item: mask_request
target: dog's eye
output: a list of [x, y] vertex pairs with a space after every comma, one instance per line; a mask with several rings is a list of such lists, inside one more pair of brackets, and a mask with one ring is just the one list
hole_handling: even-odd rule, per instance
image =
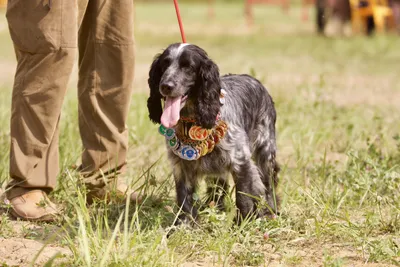
[[190, 66], [190, 61], [186, 59], [184, 59], [180, 61], [180, 66], [183, 68], [189, 68]]

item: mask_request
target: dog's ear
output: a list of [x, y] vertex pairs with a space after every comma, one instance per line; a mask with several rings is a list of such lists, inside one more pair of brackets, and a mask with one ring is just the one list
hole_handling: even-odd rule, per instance
[[199, 124], [204, 128], [210, 129], [215, 126], [216, 118], [220, 110], [220, 99], [221, 84], [219, 70], [218, 66], [211, 60], [206, 56], [200, 68], [197, 80], [197, 93], [196, 100], [197, 102], [195, 106], [196, 110], [196, 119]]
[[161, 123], [162, 109], [162, 104], [161, 102], [162, 96], [159, 91], [159, 86], [162, 74], [162, 71], [160, 63], [160, 55], [157, 55], [154, 60], [152, 64], [150, 69], [149, 74], [148, 84], [150, 88], [150, 95], [147, 101], [147, 105], [149, 113], [149, 119], [155, 123]]

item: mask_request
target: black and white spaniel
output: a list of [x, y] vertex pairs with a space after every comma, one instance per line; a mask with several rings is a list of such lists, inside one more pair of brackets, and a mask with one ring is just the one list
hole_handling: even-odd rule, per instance
[[[224, 196], [228, 190], [228, 178], [231, 173], [236, 186], [236, 203], [238, 210], [238, 222], [248, 216], [265, 216], [277, 213], [278, 201], [275, 190], [278, 183], [277, 175], [279, 168], [276, 159], [276, 140], [275, 131], [276, 113], [273, 101], [266, 89], [259, 81], [249, 75], [227, 75], [220, 77], [218, 66], [210, 59], [205, 51], [196, 45], [175, 43], [171, 45], [155, 58], [149, 73], [150, 96], [148, 100], [149, 117], [153, 122], [162, 124], [163, 130], [171, 130], [173, 140], [167, 137], [168, 156], [172, 167], [176, 185], [177, 201], [182, 210], [178, 223], [191, 219], [196, 219], [198, 212], [194, 198], [194, 194], [200, 178], [204, 175], [218, 185], [217, 191], [210, 186], [208, 192], [211, 200], [219, 196], [215, 203], [222, 209]], [[198, 126], [195, 130], [208, 139], [205, 141], [192, 140], [193, 135], [187, 134], [193, 126]], [[183, 147], [193, 148], [190, 155]], [[219, 127], [221, 120], [226, 128]], [[220, 133], [223, 129], [227, 132]]]

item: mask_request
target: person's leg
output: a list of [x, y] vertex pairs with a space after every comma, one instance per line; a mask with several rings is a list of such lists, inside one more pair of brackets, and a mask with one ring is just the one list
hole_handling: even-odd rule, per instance
[[392, 5], [393, 15], [396, 29], [400, 34], [400, 0], [395, 0], [396, 1], [393, 1]]
[[11, 127], [10, 170], [11, 181], [7, 187], [7, 197], [11, 202], [17, 216], [27, 219], [40, 219], [50, 212], [35, 203], [43, 200], [50, 191], [54, 189], [58, 172], [58, 127], [62, 103], [66, 90], [67, 83], [72, 69], [76, 52], [77, 34], [76, 11], [76, 2], [71, 0], [49, 1], [49, 4], [44, 4], [42, 0], [15, 0], [8, 3], [6, 15], [17, 58], [17, 66], [13, 88], [12, 101]]
[[113, 182], [118, 175], [125, 170], [128, 145], [128, 133], [126, 122], [131, 99], [134, 69], [133, 5], [133, 0], [90, 0], [87, 7], [79, 32], [78, 42], [79, 46], [79, 79], [78, 88], [79, 110], [79, 122], [80, 132], [84, 149], [82, 157], [82, 163], [80, 170], [83, 176], [83, 180], [89, 190], [96, 191]]

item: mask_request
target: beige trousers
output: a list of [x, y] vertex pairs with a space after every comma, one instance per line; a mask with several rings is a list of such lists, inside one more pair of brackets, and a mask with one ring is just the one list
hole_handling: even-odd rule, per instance
[[9, 0], [6, 15], [17, 58], [17, 66], [12, 97], [10, 165], [10, 175], [12, 179], [8, 186], [7, 197], [12, 198], [22, 194], [31, 189], [40, 189], [49, 192], [55, 188], [59, 169], [59, 159], [58, 144], [60, 112], [78, 47], [79, 51], [79, 76], [78, 89], [79, 111], [79, 126], [83, 147], [81, 171], [87, 185], [97, 187], [104, 186], [103, 174], [114, 177], [116, 172], [121, 172], [125, 168], [128, 143], [126, 121], [131, 98], [134, 67], [133, 0]]

